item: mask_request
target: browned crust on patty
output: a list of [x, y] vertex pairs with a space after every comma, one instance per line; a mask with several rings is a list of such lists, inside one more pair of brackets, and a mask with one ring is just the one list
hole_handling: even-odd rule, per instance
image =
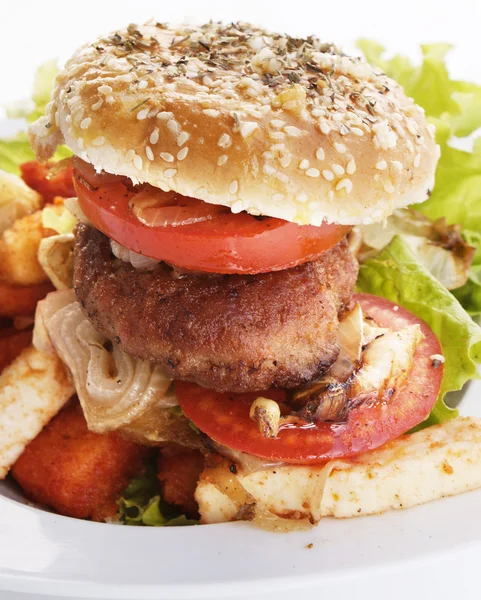
[[81, 224], [77, 227], [74, 260], [74, 284], [78, 298], [94, 325], [131, 355], [160, 364], [173, 379], [190, 381], [219, 391], [240, 392], [265, 390], [273, 386], [291, 388], [302, 384], [321, 374], [337, 357], [338, 314], [349, 301], [357, 276], [357, 264], [344, 241], [322, 255], [320, 259], [288, 270], [255, 275], [215, 275], [189, 274], [179, 279], [174, 277], [172, 269], [161, 262], [153, 271], [141, 271], [112, 257], [108, 238], [93, 228]]

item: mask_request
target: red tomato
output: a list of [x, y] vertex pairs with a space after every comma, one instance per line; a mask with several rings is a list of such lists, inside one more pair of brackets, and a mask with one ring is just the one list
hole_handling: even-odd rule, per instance
[[87, 218], [107, 236], [130, 249], [141, 254], [171, 263], [182, 268], [206, 272], [227, 273], [258, 273], [285, 269], [314, 259], [348, 235], [349, 228], [337, 225], [301, 226], [275, 218], [258, 219], [246, 213], [233, 214], [229, 209], [182, 196], [174, 192], [164, 192], [151, 186], [142, 186], [134, 190], [126, 179], [109, 175], [96, 175], [92, 168], [77, 159], [75, 163], [74, 181], [79, 203]]
[[[176, 389], [179, 403], [185, 415], [201, 430], [214, 440], [232, 449], [249, 453], [260, 457], [299, 464], [310, 464], [321, 463], [331, 459], [351, 456], [376, 448], [406, 432], [426, 418], [437, 400], [442, 380], [443, 365], [435, 366], [429, 356], [442, 353], [438, 338], [425, 323], [400, 306], [395, 312], [392, 302], [372, 295], [358, 294], [353, 297], [361, 306], [365, 315], [371, 316], [378, 325], [396, 330], [418, 323], [425, 337], [417, 348], [412, 369], [404, 386], [398, 389], [389, 401], [362, 404], [350, 410], [346, 421], [337, 423], [323, 422], [315, 424], [303, 422], [281, 426], [278, 436], [273, 439], [263, 437], [255, 424], [249, 417], [250, 406], [259, 393], [243, 394], [222, 394], [190, 383], [176, 382]], [[273, 397], [279, 390], [261, 394], [265, 397]]]
[[52, 202], [54, 197], [58, 196], [66, 198], [75, 196], [76, 195], [73, 183], [73, 168], [70, 162], [65, 168], [59, 163], [50, 163], [42, 164], [35, 161], [30, 161], [20, 165], [21, 175], [27, 185], [41, 194], [44, 198], [46, 202]]

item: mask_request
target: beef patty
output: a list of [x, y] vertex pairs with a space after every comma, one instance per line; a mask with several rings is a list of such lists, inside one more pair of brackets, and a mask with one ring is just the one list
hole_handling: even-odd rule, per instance
[[338, 315], [349, 302], [357, 275], [357, 263], [351, 254], [345, 240], [322, 255], [318, 260], [283, 271], [254, 275], [222, 275], [190, 274], [180, 277], [167, 265], [161, 262], [151, 271], [138, 270], [114, 257], [111, 252], [109, 239], [96, 229], [79, 223], [77, 228], [74, 258], [74, 284], [77, 296], [95, 327], [133, 356], [160, 364], [173, 379], [195, 382], [205, 387], [225, 392], [263, 391], [273, 386], [288, 388], [296, 387], [323, 373], [336, 358], [339, 350], [337, 344]]

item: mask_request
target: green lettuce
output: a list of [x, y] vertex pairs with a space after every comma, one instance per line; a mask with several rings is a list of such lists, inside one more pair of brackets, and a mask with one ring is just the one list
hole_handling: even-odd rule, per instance
[[453, 293], [471, 315], [481, 315], [481, 229], [481, 137], [475, 140], [471, 151], [458, 149], [452, 145], [454, 138], [465, 138], [481, 127], [481, 85], [469, 82], [450, 79], [445, 61], [446, 55], [451, 48], [450, 44], [433, 44], [421, 46], [422, 62], [417, 66], [409, 59], [399, 54], [387, 60], [384, 47], [373, 41], [363, 39], [358, 41], [358, 46], [371, 64], [380, 68], [404, 87], [405, 92], [424, 108], [429, 121], [436, 126], [436, 139], [442, 151], [436, 172], [435, 185], [428, 200], [416, 208], [433, 220], [444, 216], [449, 224], [461, 224], [465, 238], [477, 251], [468, 282]]
[[119, 508], [116, 519], [122, 524], [138, 526], [177, 526], [198, 524], [196, 520], [190, 519], [176, 511], [162, 499], [160, 486], [154, 465], [148, 464], [144, 475], [133, 479], [125, 490], [118, 502]]
[[[35, 76], [32, 97], [32, 101], [26, 105], [22, 103], [7, 110], [7, 116], [11, 118], [23, 118], [30, 122], [34, 121], [45, 113], [46, 105], [48, 104], [58, 70], [56, 61], [48, 61], [38, 68]], [[25, 132], [21, 132], [11, 139], [0, 140], [0, 169], [20, 175], [19, 165], [25, 162], [34, 160], [35, 156], [31, 148]], [[71, 155], [71, 151], [65, 146], [60, 146], [52, 159], [61, 160]]]
[[445, 396], [448, 392], [460, 390], [467, 381], [477, 377], [477, 365], [481, 364], [481, 328], [477, 326], [453, 295], [419, 263], [402, 236], [397, 236], [381, 252], [361, 265], [357, 286], [359, 291], [380, 296], [402, 306], [425, 321], [439, 338], [445, 358], [444, 375], [439, 397], [429, 417], [422, 425], [426, 426], [444, 421], [457, 415], [457, 411], [450, 408], [444, 402]]

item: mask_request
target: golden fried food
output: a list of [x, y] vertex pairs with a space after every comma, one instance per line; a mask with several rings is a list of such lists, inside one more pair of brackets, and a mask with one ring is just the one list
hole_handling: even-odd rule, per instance
[[56, 354], [43, 354], [31, 346], [24, 349], [20, 354], [0, 375], [0, 479], [3, 479], [25, 448], [40, 432], [58, 412], [75, 392], [66, 368]]
[[50, 281], [43, 282], [35, 285], [27, 286], [12, 285], [0, 280], [0, 317], [9, 317], [33, 315], [38, 301], [42, 299], [50, 292], [54, 290], [54, 288]]
[[197, 450], [183, 448], [179, 446], [167, 447], [159, 452], [157, 462], [158, 474], [158, 478], [161, 484], [163, 497], [167, 502], [178, 508], [184, 513], [190, 517], [195, 518], [198, 514], [198, 505], [194, 498], [194, 495], [200, 475], [204, 468], [204, 456]]
[[34, 502], [45, 505], [64, 515], [79, 518], [90, 518], [96, 521], [103, 521], [106, 517], [114, 515], [118, 509], [116, 501], [133, 476], [137, 476], [142, 472], [144, 460], [152, 450], [125, 440], [116, 434], [96, 434], [88, 430], [80, 405], [77, 401], [72, 401], [58, 414], [28, 446], [12, 468], [12, 475], [22, 488], [27, 498]]
[[32, 330], [26, 330], [20, 331], [14, 327], [10, 327], [5, 329], [0, 329], [0, 372], [16, 358], [21, 352], [25, 348], [30, 345], [32, 338]]

